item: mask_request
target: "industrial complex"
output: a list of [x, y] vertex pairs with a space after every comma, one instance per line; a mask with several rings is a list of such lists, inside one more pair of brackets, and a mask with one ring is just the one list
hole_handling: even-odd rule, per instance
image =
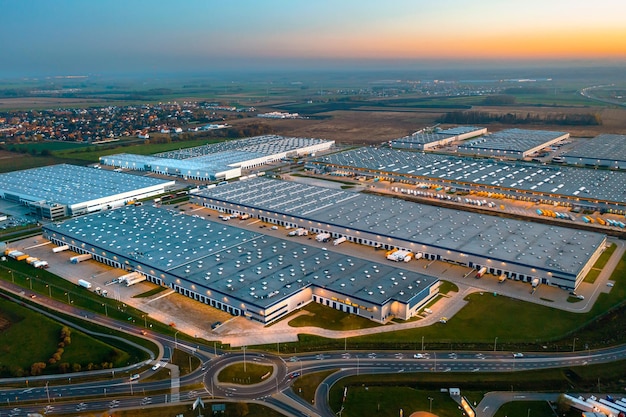
[[224, 142], [157, 154], [152, 156], [129, 154], [118, 154], [100, 157], [100, 163], [104, 165], [118, 167], [125, 169], [153, 172], [164, 175], [169, 175], [187, 179], [206, 181], [226, 180], [242, 176], [242, 170], [251, 169], [286, 158], [313, 155], [318, 152], [329, 149], [334, 145], [334, 141], [306, 138], [287, 137], [268, 135]]
[[201, 190], [192, 195], [192, 201], [207, 207], [229, 213], [243, 213], [270, 223], [286, 226], [303, 228], [314, 233], [326, 233], [335, 238], [342, 238], [355, 243], [387, 249], [397, 248], [428, 259], [450, 262], [517, 280], [541, 283], [571, 290], [577, 287], [605, 247], [606, 235], [560, 227], [526, 222], [414, 203], [396, 199], [263, 178], [256, 178], [219, 187]]
[[0, 174], [0, 197], [14, 203], [29, 206], [32, 213], [42, 218], [55, 220], [63, 217], [80, 215], [105, 209], [120, 207], [132, 201], [163, 193], [175, 185], [175, 181], [166, 181], [152, 178], [65, 164], [50, 166]]
[[439, 281], [433, 277], [395, 268], [384, 260], [375, 262], [352, 258], [298, 242], [280, 239], [207, 220], [197, 215], [188, 215], [150, 206], [131, 206], [72, 219], [58, 224], [44, 225], [44, 237], [60, 247], [65, 247], [84, 256], [133, 273], [139, 273], [155, 284], [169, 287], [184, 295], [235, 315], [240, 315], [265, 324], [270, 323], [310, 302], [316, 302], [381, 323], [393, 318], [409, 319], [438, 293]]
[[536, 153], [546, 147], [570, 138], [570, 133], [538, 130], [509, 129], [494, 133], [475, 139], [467, 141], [458, 147], [458, 152], [480, 156], [488, 156], [512, 159], [522, 159]]
[[597, 170], [557, 165], [546, 165], [528, 162], [497, 161], [492, 159], [463, 157], [440, 154], [413, 152], [367, 147], [321, 157], [309, 162], [307, 166], [320, 173], [343, 176], [361, 176], [402, 183], [413, 184], [427, 183], [443, 187], [450, 187], [462, 192], [479, 191], [489, 192], [515, 199], [531, 200], [570, 207], [579, 207], [587, 209], [608, 211], [621, 214], [626, 213], [626, 195], [623, 191], [623, 185], [626, 181], [626, 171]]

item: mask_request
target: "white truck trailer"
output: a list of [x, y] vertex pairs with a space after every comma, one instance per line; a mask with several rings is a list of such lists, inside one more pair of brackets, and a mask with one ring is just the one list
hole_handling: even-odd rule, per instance
[[92, 287], [92, 284], [89, 282], [85, 280], [81, 279], [78, 280], [78, 285], [84, 288], [89, 289]]
[[331, 237], [330, 233], [321, 233], [316, 236], [316, 241], [319, 242], [328, 242], [331, 238]]
[[126, 286], [129, 287], [137, 283], [147, 280], [146, 276], [141, 274], [137, 273], [137, 275], [131, 278], [127, 278], [126, 281]]
[[88, 260], [92, 258], [92, 255], [90, 254], [82, 254], [70, 258], [70, 262], [73, 264], [77, 264], [83, 261], [84, 261]]
[[69, 249], [69, 246], [67, 245], [63, 245], [61, 246], [55, 247], [52, 249], [53, 253], [58, 253]]
[[346, 237], [339, 237], [333, 241], [333, 245], [335, 246], [339, 245], [344, 242], [348, 240], [347, 239]]

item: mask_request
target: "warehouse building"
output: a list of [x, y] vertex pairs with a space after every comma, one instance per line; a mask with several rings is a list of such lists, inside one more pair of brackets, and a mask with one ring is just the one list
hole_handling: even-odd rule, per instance
[[569, 133], [537, 130], [512, 129], [508, 129], [499, 132], [468, 141], [458, 147], [458, 152], [467, 154], [512, 159], [522, 159], [530, 156], [551, 145], [569, 138]]
[[602, 134], [586, 142], [578, 141], [573, 149], [561, 155], [561, 162], [574, 165], [598, 167], [606, 167], [612, 169], [626, 169], [626, 135], [608, 134]]
[[117, 172], [100, 170], [86, 167], [63, 164], [0, 174], [0, 198], [30, 207], [32, 213], [43, 218], [55, 220], [64, 217], [81, 215], [105, 209], [109, 209], [122, 206], [132, 201], [164, 193], [175, 186], [175, 181], [167, 181]]
[[306, 138], [285, 137], [273, 135], [268, 135], [229, 141], [156, 154], [152, 156], [148, 156], [129, 154], [119, 154], [100, 157], [100, 164], [134, 170], [145, 171], [203, 181], [212, 181], [225, 180], [240, 177], [244, 169], [253, 169], [286, 158], [310, 155], [329, 149], [334, 145], [334, 141]]
[[542, 283], [573, 291], [582, 281], [604, 248], [606, 236], [602, 234], [466, 212], [382, 197], [263, 178], [232, 183], [225, 186], [202, 190], [192, 195], [192, 201], [207, 207], [228, 212], [243, 212], [267, 222], [288, 226], [305, 228], [315, 233], [327, 232], [334, 237], [345, 237], [348, 241], [386, 249], [400, 248], [433, 260], [440, 260], [477, 269], [487, 268], [488, 272], [497, 275], [505, 274], [508, 278], [530, 282], [537, 279]]
[[624, 214], [626, 210], [626, 193], [622, 192], [626, 181], [626, 172], [590, 169], [525, 162], [515, 162], [427, 153], [410, 152], [368, 147], [348, 151], [318, 158], [309, 162], [307, 167], [319, 173], [380, 179], [409, 184], [427, 184], [437, 186], [454, 188], [459, 191], [468, 192], [474, 191], [498, 194], [503, 197], [540, 202], [544, 203]]
[[219, 223], [208, 221], [197, 215], [193, 216], [144, 205], [139, 207], [131, 206], [44, 226], [44, 236], [58, 246], [68, 245], [71, 250], [81, 254], [90, 254], [94, 260], [128, 271], [141, 273], [152, 283], [169, 287], [182, 294], [237, 316], [241, 315], [266, 325], [311, 302], [317, 302], [347, 313], [355, 314], [379, 322], [386, 322], [392, 318], [409, 319], [437, 294], [440, 283], [436, 278], [409, 271], [400, 270], [387, 264], [363, 260], [304, 245], [299, 242], [280, 239]]
[[431, 150], [445, 146], [457, 141], [465, 140], [488, 133], [486, 128], [467, 126], [458, 126], [456, 127], [444, 130], [438, 129], [434, 131], [419, 131], [407, 136], [390, 141], [391, 148], [423, 150]]

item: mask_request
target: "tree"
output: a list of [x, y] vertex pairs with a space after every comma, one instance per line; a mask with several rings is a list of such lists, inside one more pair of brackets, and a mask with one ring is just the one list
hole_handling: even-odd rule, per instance
[[34, 376], [41, 375], [43, 371], [46, 367], [46, 363], [42, 362], [36, 362], [31, 365], [31, 370], [30, 372], [32, 376]]

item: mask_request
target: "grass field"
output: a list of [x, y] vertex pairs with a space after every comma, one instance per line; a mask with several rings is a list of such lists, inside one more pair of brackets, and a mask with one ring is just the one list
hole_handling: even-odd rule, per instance
[[[185, 417], [197, 417], [199, 414], [207, 416], [214, 415], [211, 411], [211, 403], [224, 404], [223, 400], [211, 402], [204, 400], [205, 404], [205, 410], [199, 409], [194, 411], [191, 404], [187, 405], [180, 405], [168, 407], [147, 408], [128, 410], [110, 410], [106, 415], [113, 417], [169, 417], [181, 415]], [[254, 417], [281, 417], [284, 415], [266, 407], [258, 404], [234, 403], [225, 403], [226, 407], [225, 412], [221, 412], [214, 414], [223, 417], [239, 417], [243, 416]]]
[[218, 375], [218, 381], [226, 383], [232, 383], [244, 385], [249, 385], [258, 383], [272, 376], [273, 370], [272, 366], [258, 364], [256, 363], [247, 361], [244, 371], [244, 363], [238, 363], [230, 365], [221, 370], [221, 371]]
[[316, 372], [303, 375], [296, 378], [292, 386], [292, 390], [301, 397], [308, 403], [310, 403], [314, 400], [315, 396], [315, 392], [317, 388], [324, 379], [336, 371], [331, 369], [330, 371]]
[[367, 328], [380, 326], [381, 325], [365, 318], [350, 314], [346, 314], [335, 309], [316, 303], [310, 303], [301, 310], [309, 313], [298, 316], [287, 323], [293, 327], [307, 327], [305, 326], [321, 327], [332, 330], [352, 330], [362, 328]]
[[[12, 323], [0, 333], [0, 364], [9, 364], [7, 369], [2, 369], [2, 374], [9, 376], [7, 372], [14, 374], [17, 369], [29, 370], [31, 365], [36, 362], [46, 362], [56, 350], [59, 341], [62, 325], [28, 309], [8, 300], [0, 299], [0, 316]], [[122, 351], [93, 338], [78, 331], [72, 329], [70, 345], [66, 346], [60, 362], [77, 363], [84, 367], [90, 363], [99, 364], [106, 362], [113, 362], [115, 366], [126, 365], [129, 355]], [[54, 373], [58, 365], [48, 365], [44, 373]]]

